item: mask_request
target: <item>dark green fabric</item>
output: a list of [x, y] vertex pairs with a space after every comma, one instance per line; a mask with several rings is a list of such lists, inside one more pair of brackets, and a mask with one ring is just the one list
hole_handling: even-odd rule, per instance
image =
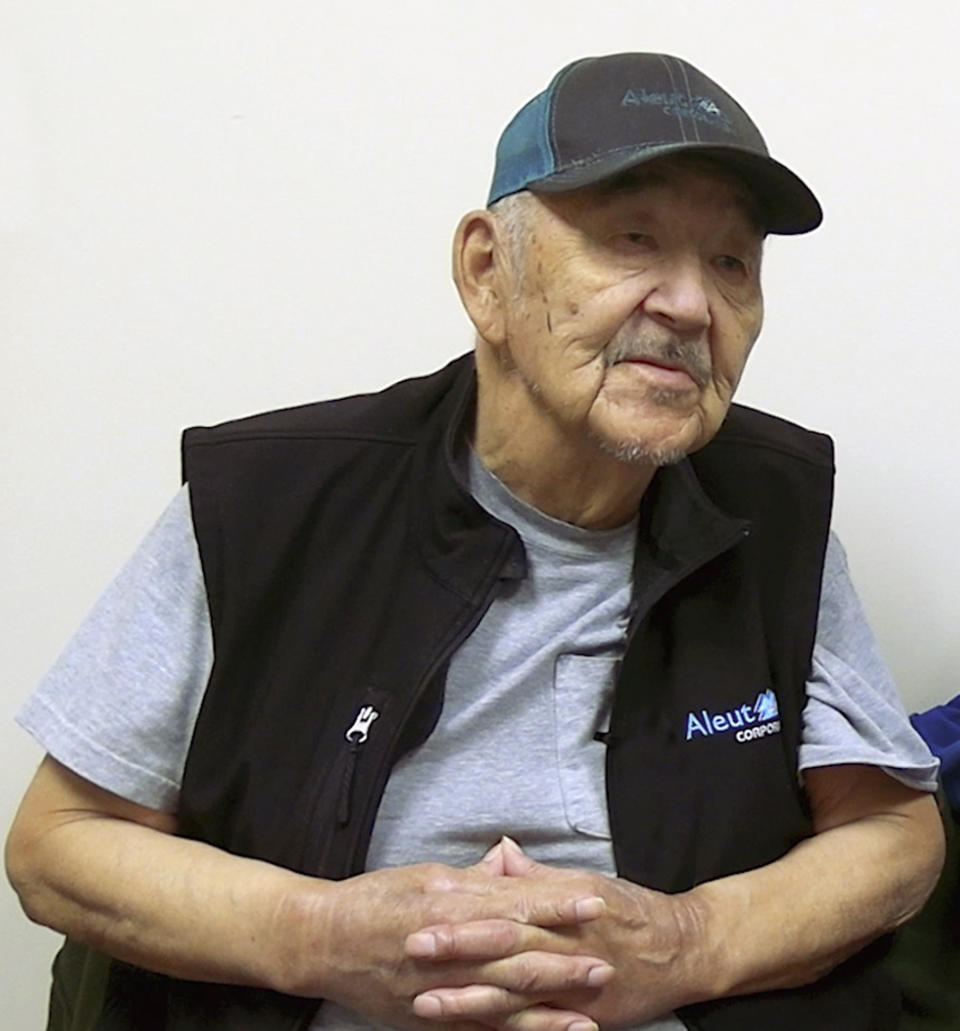
[[54, 959], [47, 1031], [93, 1031], [100, 1016], [111, 962], [108, 957], [85, 946], [67, 939]]
[[958, 1031], [960, 1027], [960, 823], [941, 797], [941, 808], [947, 839], [947, 854], [944, 869], [938, 884], [923, 910], [899, 931], [886, 961], [886, 967], [901, 986], [903, 997], [903, 1014], [899, 1031]]
[[[46, 1031], [162, 1031], [166, 1026], [166, 979], [160, 975], [129, 967], [85, 945], [66, 939], [53, 962], [53, 974]], [[118, 971], [131, 971], [137, 973], [135, 978], [118, 977]]]

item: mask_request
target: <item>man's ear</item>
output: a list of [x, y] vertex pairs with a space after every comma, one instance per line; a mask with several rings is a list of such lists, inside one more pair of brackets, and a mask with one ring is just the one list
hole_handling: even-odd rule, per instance
[[504, 289], [508, 278], [503, 249], [498, 239], [495, 216], [486, 210], [475, 210], [462, 217], [455, 233], [452, 260], [453, 277], [464, 308], [482, 338], [492, 345], [501, 344], [505, 332]]

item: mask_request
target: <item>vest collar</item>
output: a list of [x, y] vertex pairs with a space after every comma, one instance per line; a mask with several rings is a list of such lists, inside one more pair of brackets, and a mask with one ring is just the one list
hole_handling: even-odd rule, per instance
[[[487, 593], [491, 579], [518, 579], [527, 575], [523, 546], [515, 531], [486, 512], [471, 495], [467, 467], [468, 440], [476, 406], [476, 375], [472, 353], [451, 364], [452, 378], [417, 448], [417, 482], [424, 486], [412, 495], [413, 521], [424, 559], [437, 576], [467, 599], [476, 601]], [[749, 535], [749, 523], [722, 511], [705, 492], [689, 459], [659, 470], [643, 498], [639, 523], [637, 561], [643, 565], [643, 583], [661, 594], [670, 585]]]
[[411, 494], [411, 511], [413, 531], [424, 560], [434, 575], [468, 601], [477, 604], [490, 595], [494, 581], [500, 578], [519, 579], [526, 575], [526, 563], [520, 536], [509, 526], [495, 519], [480, 506], [470, 493], [467, 460], [469, 429], [474, 417], [476, 396], [476, 378], [473, 356], [469, 353], [448, 367], [453, 377], [424, 429], [415, 454], [415, 483], [421, 486]]

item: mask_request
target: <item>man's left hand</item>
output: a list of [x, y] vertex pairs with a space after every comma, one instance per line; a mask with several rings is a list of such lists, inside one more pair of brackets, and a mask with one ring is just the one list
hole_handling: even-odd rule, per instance
[[919, 910], [935, 884], [943, 861], [943, 828], [934, 800], [875, 767], [851, 764], [809, 769], [803, 774], [815, 832], [772, 863], [703, 883], [684, 893], [669, 896], [617, 878], [537, 864], [509, 839], [501, 843], [502, 875], [535, 880], [604, 900], [605, 912], [592, 922], [566, 928], [536, 928], [505, 919], [434, 925], [407, 937], [407, 954], [425, 962], [525, 955], [525, 964], [535, 975], [538, 956], [559, 952], [584, 954], [608, 961], [615, 974], [602, 988], [546, 996], [537, 993], [534, 975], [529, 993], [505, 992], [488, 985], [431, 989], [416, 996], [415, 1011], [422, 1017], [445, 1021], [467, 1017], [492, 1027], [525, 1028], [542, 1006], [560, 1006], [586, 1015], [605, 1027], [636, 1023], [696, 1001], [808, 985], [879, 935], [902, 924]]
[[[703, 918], [690, 894], [666, 895], [617, 878], [571, 869], [550, 867], [533, 861], [509, 838], [498, 845], [504, 876], [549, 879], [556, 885], [565, 884], [573, 895], [585, 892], [605, 899], [605, 914], [590, 923], [568, 928], [546, 929], [506, 920], [486, 920], [457, 924], [434, 925], [407, 937], [407, 954], [421, 961], [486, 960], [527, 953], [531, 963], [531, 987], [528, 993], [511, 992], [488, 985], [433, 989], [418, 996], [413, 1005], [418, 1016], [444, 1021], [474, 1020], [497, 1028], [516, 1013], [543, 1005], [560, 1006], [589, 1015], [602, 1026], [615, 1026], [656, 1017], [700, 996], [695, 965]], [[617, 973], [604, 988], [583, 990], [548, 999], [536, 992], [535, 957], [557, 952], [590, 954], [611, 963]]]

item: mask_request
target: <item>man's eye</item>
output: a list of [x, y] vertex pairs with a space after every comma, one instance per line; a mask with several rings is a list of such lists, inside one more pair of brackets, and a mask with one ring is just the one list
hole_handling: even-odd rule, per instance
[[725, 272], [739, 275], [747, 273], [747, 266], [743, 260], [733, 255], [719, 255], [715, 260], [716, 266]]
[[647, 256], [656, 251], [657, 241], [651, 234], [640, 231], [622, 230], [608, 238], [608, 246], [625, 257]]

